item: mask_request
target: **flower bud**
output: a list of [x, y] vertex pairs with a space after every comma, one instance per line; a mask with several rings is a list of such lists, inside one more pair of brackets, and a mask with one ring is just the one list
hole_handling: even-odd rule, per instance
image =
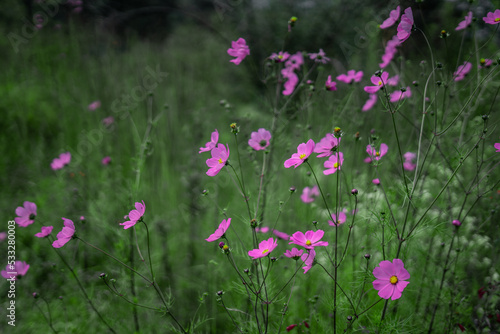
[[459, 226], [461, 226], [461, 222], [458, 220], [454, 220], [453, 219], [452, 224], [458, 227]]
[[106, 273], [102, 273], [98, 276], [102, 279], [104, 279], [108, 276], [107, 275]]
[[358, 190], [354, 188], [354, 189], [351, 190], [351, 194], [355, 196], [358, 195], [359, 191]]
[[221, 248], [222, 249], [225, 245], [225, 243], [221, 241], [219, 244], [219, 248]]
[[239, 133], [240, 129], [237, 125], [236, 123], [232, 123], [230, 124], [231, 132], [235, 134]]
[[34, 292], [32, 295], [34, 299], [40, 298], [39, 297], [39, 296], [37, 292]]
[[368, 253], [367, 253], [364, 255], [365, 259], [369, 260], [371, 257], [372, 256]]

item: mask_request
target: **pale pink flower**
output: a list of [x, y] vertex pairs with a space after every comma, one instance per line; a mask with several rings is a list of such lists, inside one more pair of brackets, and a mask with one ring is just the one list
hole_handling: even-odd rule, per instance
[[362, 111], [365, 112], [373, 108], [373, 107], [376, 103], [378, 98], [376, 94], [370, 94], [369, 97], [369, 99], [367, 100], [362, 108]]
[[307, 249], [312, 249], [318, 246], [328, 246], [328, 242], [324, 241], [320, 241], [324, 234], [324, 230], [320, 230], [314, 231], [310, 230], [305, 233], [298, 231], [293, 234], [290, 238], [289, 244], [295, 244], [303, 247]]
[[332, 213], [331, 216], [332, 220], [329, 220], [328, 222], [330, 226], [337, 226], [342, 224], [346, 222], [347, 217], [345, 212], [341, 211], [340, 213], [339, 211], [339, 215], [338, 220], [335, 213]]
[[217, 146], [218, 142], [219, 136], [217, 129], [215, 129], [215, 131], [211, 133], [211, 140], [205, 144], [205, 147], [200, 147], [199, 153], [210, 151]]
[[333, 134], [329, 133], [327, 133], [325, 137], [320, 140], [320, 142], [316, 144], [314, 149], [314, 153], [320, 153], [316, 156], [319, 157], [327, 157], [331, 155], [336, 151], [341, 139], [342, 138], [336, 138]]
[[397, 35], [402, 44], [406, 39], [408, 39], [411, 33], [413, 27], [414, 21], [412, 12], [411, 7], [407, 7], [409, 8], [405, 9], [404, 13], [401, 17], [401, 21], [398, 26], [397, 31]]
[[65, 166], [70, 163], [71, 159], [71, 153], [69, 152], [64, 152], [66, 153], [61, 153], [58, 158], [53, 159], [52, 164], [51, 162], [51, 167], [53, 170], [57, 170], [61, 169]]
[[488, 24], [494, 25], [495, 24], [499, 24], [500, 22], [500, 9], [497, 9], [493, 12], [489, 12], [486, 17], [483, 17], [483, 21]]
[[462, 30], [466, 28], [470, 25], [472, 21], [473, 15], [471, 11], [470, 10], [466, 16], [465, 15], [465, 20], [460, 22], [456, 28], [454, 29], [457, 31]]
[[338, 152], [331, 156], [330, 156], [328, 160], [324, 162], [324, 167], [326, 168], [323, 172], [324, 175], [329, 175], [334, 173], [338, 170], [340, 170], [344, 160], [343, 158], [343, 154], [342, 152]]
[[257, 132], [252, 132], [251, 135], [251, 139], [249, 139], [248, 143], [253, 149], [258, 150], [264, 150], [269, 146], [271, 137], [271, 133], [267, 130], [263, 128], [259, 128]]
[[206, 174], [209, 176], [214, 176], [218, 174], [222, 168], [226, 165], [230, 152], [228, 146], [224, 146], [223, 144], [218, 144], [216, 148], [212, 149], [211, 154], [212, 154], [212, 158], [206, 160], [206, 163], [209, 168]]
[[306, 161], [307, 159], [313, 151], [315, 146], [314, 140], [310, 139], [306, 143], [302, 143], [298, 145], [297, 149], [297, 153], [293, 153], [290, 159], [289, 159], [284, 162], [284, 167], [287, 168], [293, 167], [296, 168]]
[[15, 221], [18, 225], [22, 227], [26, 227], [34, 222], [35, 219], [37, 214], [37, 207], [35, 203], [27, 201], [23, 202], [23, 207], [17, 207], [15, 211], [15, 212], [18, 217], [15, 217]]
[[346, 74], [342, 74], [336, 77], [336, 79], [343, 82], [347, 84], [351, 84], [353, 82], [359, 82], [361, 81], [363, 76], [363, 72], [361, 71], [356, 72], [355, 70], [350, 70], [347, 72], [347, 76]]
[[335, 81], [332, 81], [331, 75], [329, 75], [326, 80], [325, 85], [326, 90], [330, 91], [334, 91], [337, 90], [336, 83]]
[[111, 158], [108, 156], [107, 156], [105, 157], [101, 160], [101, 163], [104, 165], [109, 165], [111, 162]]
[[141, 220], [145, 212], [145, 205], [143, 200], [142, 203], [138, 202], [135, 203], [135, 210], [131, 210], [128, 215], [128, 218], [124, 218], [130, 220], [123, 222], [125, 223], [120, 223], [120, 225], [124, 226], [124, 229], [127, 229], [133, 226], [140, 220]]
[[409, 85], [403, 93], [401, 90], [394, 91], [394, 92], [390, 94], [390, 102], [398, 102], [406, 98], [412, 97], [411, 96], [411, 90]]
[[75, 229], [73, 221], [69, 219], [62, 217], [62, 218], [64, 222], [64, 226], [61, 231], [57, 235], [57, 239], [51, 244], [55, 248], [60, 248], [65, 245], [65, 244], [71, 240], [75, 232]]
[[261, 233], [265, 233], [269, 232], [270, 228], [266, 226], [262, 227], [257, 227], [256, 226], [255, 231]]
[[45, 237], [51, 234], [52, 230], [53, 230], [53, 226], [42, 226], [41, 228], [41, 232], [35, 234], [36, 237], [41, 238]]
[[294, 260], [298, 260], [301, 256], [303, 254], [304, 250], [300, 250], [296, 248], [292, 248], [291, 250], [286, 250], [284, 254], [286, 257], [296, 259]]
[[302, 254], [301, 259], [304, 262], [305, 266], [301, 268], [304, 269], [304, 274], [305, 274], [312, 268], [316, 254], [314, 248], [312, 248], [306, 253]]
[[20, 278], [26, 274], [30, 266], [26, 262], [16, 261], [15, 261], [14, 265], [9, 264], [6, 266], [6, 270], [3, 270], [0, 272], [1, 276], [9, 280], [16, 280]]
[[368, 94], [373, 94], [379, 91], [387, 82], [389, 76], [388, 72], [384, 72], [380, 75], [382, 76], [373, 75], [371, 78], [371, 82], [375, 85], [373, 86], [365, 86], [364, 88], [365, 92], [370, 93]]
[[316, 185], [312, 187], [311, 188], [307, 187], [304, 188], [300, 198], [305, 203], [309, 203], [313, 202], [316, 198], [320, 196], [319, 187]]
[[290, 56], [291, 55], [287, 52], [280, 51], [278, 54], [274, 53], [268, 58], [271, 60], [272, 60], [277, 63], [285, 62]]
[[249, 48], [246, 44], [246, 43], [245, 39], [241, 38], [240, 38], [236, 41], [232, 41], [231, 49], [230, 47], [227, 51], [229, 55], [236, 58], [229, 61], [237, 65], [239, 65], [244, 58], [250, 54], [250, 52]]
[[471, 63], [466, 61], [463, 65], [458, 66], [457, 70], [453, 73], [454, 81], [459, 81], [463, 80], [468, 73], [469, 73], [472, 68], [472, 64]]
[[2, 241], [6, 239], [7, 239], [7, 232], [0, 232], [0, 241]]
[[93, 102], [88, 105], [88, 110], [90, 111], [94, 111], [100, 107], [101, 107], [101, 102], [98, 100]]
[[225, 234], [231, 223], [231, 218], [226, 219], [228, 220], [225, 219], [220, 223], [218, 228], [217, 228], [213, 234], [212, 234], [206, 239], [205, 240], [209, 242], [212, 242], [221, 238]]
[[290, 240], [290, 238], [291, 236], [284, 232], [281, 232], [277, 230], [274, 230], [271, 232], [279, 238], [285, 240]]
[[111, 116], [107, 117], [102, 120], [103, 125], [108, 126], [109, 126], [114, 123], [114, 118]]
[[395, 300], [400, 298], [405, 287], [410, 283], [406, 281], [410, 278], [410, 275], [404, 267], [403, 262], [399, 259], [395, 259], [391, 262], [386, 260], [379, 263], [379, 267], [374, 268], [373, 274], [377, 279], [373, 283], [374, 289], [379, 291], [378, 294], [381, 298]]
[[385, 20], [384, 21], [380, 26], [381, 29], [385, 29], [390, 27], [395, 24], [398, 19], [399, 19], [400, 13], [400, 6], [397, 6], [396, 9], [391, 11], [388, 18]]
[[384, 143], [383, 142], [380, 146], [380, 150], [378, 151], [372, 146], [371, 145], [367, 145], [366, 150], [372, 160], [376, 160], [376, 161], [380, 160], [380, 158], [386, 154], [388, 150], [388, 146]]
[[308, 54], [311, 60], [313, 60], [317, 63], [327, 64], [330, 60], [330, 58], [326, 57], [326, 55], [322, 48], [320, 49], [318, 53], [310, 53]]
[[248, 255], [254, 259], [256, 259], [264, 257], [269, 255], [277, 246], [277, 240], [272, 239], [274, 238], [269, 238], [268, 240], [264, 240], [259, 243], [259, 248], [248, 251]]

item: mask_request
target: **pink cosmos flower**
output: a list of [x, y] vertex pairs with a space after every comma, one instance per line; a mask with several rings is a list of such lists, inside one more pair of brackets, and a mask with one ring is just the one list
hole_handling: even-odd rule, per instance
[[410, 278], [410, 275], [404, 267], [403, 261], [399, 259], [395, 259], [391, 262], [386, 260], [379, 263], [379, 267], [374, 268], [373, 274], [377, 279], [373, 283], [374, 289], [379, 291], [378, 294], [381, 298], [395, 300], [400, 298], [405, 287], [410, 283], [406, 281]]
[[265, 226], [263, 227], [256, 227], [255, 230], [256, 232], [263, 233], [267, 233], [270, 229], [269, 227]]
[[37, 212], [37, 207], [35, 203], [27, 201], [23, 202], [23, 207], [17, 207], [15, 211], [15, 212], [18, 217], [15, 217], [15, 221], [18, 225], [22, 227], [26, 227], [34, 222]]
[[52, 164], [51, 162], [51, 167], [53, 170], [57, 170], [62, 169], [65, 165], [69, 164], [71, 160], [71, 156], [70, 152], [64, 152], [66, 153], [61, 153], [58, 158], [53, 159]]
[[248, 251], [248, 255], [254, 259], [256, 259], [264, 257], [269, 255], [277, 246], [277, 240], [274, 240], [272, 237], [267, 240], [264, 240], [259, 243], [259, 248]]
[[355, 70], [350, 70], [347, 72], [347, 76], [346, 74], [342, 74], [336, 77], [336, 79], [343, 82], [347, 84], [351, 84], [353, 82], [359, 82], [361, 81], [363, 76], [363, 72], [361, 71], [356, 72]]
[[336, 138], [333, 134], [329, 133], [327, 133], [325, 137], [321, 139], [319, 143], [315, 145], [314, 152], [315, 153], [320, 153], [316, 156], [319, 157], [327, 157], [331, 155], [336, 151], [341, 139], [342, 138]]
[[206, 160], [206, 163], [209, 168], [206, 174], [209, 176], [214, 176], [218, 174], [222, 168], [226, 165], [230, 152], [228, 146], [224, 146], [223, 144], [218, 144], [216, 148], [212, 149], [211, 154], [212, 154], [212, 158]]
[[390, 102], [398, 102], [406, 98], [412, 97], [411, 96], [411, 90], [409, 86], [407, 86], [405, 92], [403, 92], [400, 90], [394, 91], [394, 92], [390, 94]]
[[335, 213], [333, 213], [331, 214], [332, 220], [329, 220], [328, 222], [330, 226], [337, 226], [342, 224], [346, 222], [347, 217], [345, 212], [341, 211], [340, 213], [339, 211], [339, 215], [338, 220]]
[[85, 217], [84, 216], [80, 216], [79, 220], [80, 219], [82, 221], [86, 220], [85, 219]]
[[259, 128], [257, 132], [252, 132], [251, 134], [251, 138], [248, 142], [249, 146], [256, 150], [264, 150], [269, 146], [271, 137], [271, 133], [267, 130], [263, 128]]
[[35, 234], [36, 237], [41, 238], [45, 237], [51, 234], [52, 230], [53, 230], [53, 226], [42, 226], [41, 228], [41, 232]]
[[500, 143], [496, 143], [495, 142], [494, 147], [496, 150], [496, 152], [500, 152]]
[[286, 60], [285, 67], [290, 69], [294, 71], [300, 69], [304, 62], [302, 53], [301, 52], [297, 52], [296, 54], [290, 56], [290, 57], [287, 62]]
[[325, 85], [326, 90], [330, 91], [334, 91], [337, 90], [336, 83], [335, 81], [332, 81], [331, 75], [329, 75], [326, 80]]
[[397, 47], [401, 45], [401, 43], [397, 35], [394, 35], [392, 39], [388, 41], [386, 45], [384, 54], [382, 57], [382, 63], [379, 64], [380, 68], [385, 68], [392, 60], [397, 51]]
[[7, 279], [12, 280], [16, 280], [20, 278], [26, 274], [30, 266], [25, 262], [17, 261], [15, 261], [14, 266], [10, 265], [6, 265], [6, 270], [3, 270], [0, 272], [1, 276]]
[[274, 53], [268, 58], [271, 60], [272, 60], [277, 63], [285, 62], [290, 56], [291, 55], [287, 52], [280, 51], [278, 54]]
[[480, 64], [477, 66], [480, 68], [488, 68], [493, 64], [493, 60], [489, 59], [481, 58], [480, 60]]
[[228, 220], [225, 219], [220, 223], [218, 228], [216, 229], [214, 233], [210, 235], [206, 240], [205, 238], [206, 241], [211, 242], [215, 241], [219, 239], [225, 234], [231, 223], [231, 218], [226, 219]]
[[219, 136], [217, 129], [215, 129], [215, 130], [211, 135], [211, 140], [205, 144], [205, 147], [201, 147], [199, 151], [199, 153], [210, 151], [217, 146], [218, 142]]
[[314, 140], [310, 139], [306, 142], [308, 143], [303, 143], [299, 144], [297, 149], [297, 153], [292, 154], [291, 158], [287, 160], [283, 163], [285, 168], [289, 168], [293, 166], [296, 168], [302, 164], [310, 155], [313, 151], [315, 146]]
[[362, 111], [365, 112], [373, 108], [374, 105], [376, 104], [377, 100], [378, 99], [376, 94], [370, 94], [369, 97], [369, 99], [367, 100], [362, 108]]
[[305, 274], [312, 268], [316, 254], [316, 253], [313, 247], [313, 249], [311, 249], [306, 253], [302, 254], [301, 259], [304, 262], [305, 266], [301, 268], [304, 269], [304, 274]]
[[373, 179], [372, 182], [373, 184], [378, 185], [381, 183], [379, 179], [377, 178], [375, 179]]
[[111, 162], [111, 158], [108, 156], [107, 156], [105, 157], [101, 160], [101, 163], [104, 165], [109, 165]]
[[384, 143], [383, 142], [380, 146], [380, 150], [378, 151], [376, 151], [376, 149], [370, 145], [367, 145], [366, 150], [372, 160], [380, 160], [380, 158], [386, 154], [388, 150], [388, 146]]
[[2, 241], [6, 239], [7, 237], [7, 232], [0, 232], [0, 241]]
[[281, 72], [283, 77], [287, 80], [284, 85], [284, 89], [282, 93], [283, 95], [288, 96], [292, 94], [299, 81], [298, 77], [295, 73], [294, 71], [289, 68], [283, 68]]
[[62, 217], [62, 218], [64, 222], [64, 226], [62, 230], [57, 235], [57, 239], [51, 245], [55, 248], [60, 248], [66, 244], [70, 240], [71, 240], [75, 232], [75, 229], [73, 221], [69, 219]]
[[279, 238], [285, 240], [290, 240], [291, 236], [284, 232], [281, 232], [277, 230], [274, 230], [271, 232]]
[[343, 154], [344, 153], [340, 152], [330, 156], [328, 160], [324, 162], [324, 167], [326, 168], [323, 172], [324, 175], [329, 175], [334, 173], [338, 170], [340, 170], [344, 160], [343, 158]]
[[396, 9], [391, 11], [389, 15], [389, 19], [388, 17], [380, 26], [381, 29], [385, 29], [390, 27], [395, 24], [398, 19], [399, 19], [400, 13], [400, 5], [399, 7], [398, 5]]
[[493, 25], [494, 24], [499, 24], [500, 22], [500, 9], [497, 9], [493, 12], [489, 12], [486, 17], [483, 17], [483, 20], [485, 23]]
[[129, 221], [125, 221], [124, 223], [120, 223], [120, 225], [124, 226], [124, 229], [127, 229], [133, 226], [141, 219], [145, 212], [145, 205], [143, 200], [142, 203], [138, 202], [135, 203], [135, 210], [131, 210], [128, 215], [128, 217]]
[[472, 64], [469, 62], [464, 62], [464, 64], [459, 66], [458, 66], [457, 70], [453, 73], [454, 81], [459, 81], [463, 80], [468, 73], [469, 73], [472, 68]]
[[387, 80], [386, 84], [390, 86], [396, 86], [398, 84], [399, 80], [399, 75], [396, 75], [392, 77]]
[[300, 231], [295, 232], [290, 238], [289, 244], [295, 244], [303, 247], [307, 249], [312, 249], [318, 246], [328, 246], [328, 242], [324, 241], [320, 241], [324, 234], [324, 230], [317, 230], [316, 232], [311, 230], [304, 233]]
[[453, 220], [452, 223], [454, 226], [461, 226], [461, 222], [458, 220]]
[[412, 12], [411, 7], [407, 7], [409, 8], [405, 9], [404, 13], [401, 17], [401, 21], [398, 26], [397, 29], [397, 35], [401, 43], [402, 43], [407, 39], [408, 39], [411, 33], [411, 31], [413, 27], [414, 21]]
[[305, 203], [309, 203], [313, 202], [316, 198], [320, 196], [319, 187], [316, 185], [312, 187], [311, 188], [307, 187], [304, 188], [300, 198]]
[[102, 120], [103, 125], [108, 126], [109, 126], [114, 123], [114, 118], [111, 116], [107, 117]]
[[246, 44], [246, 43], [245, 39], [241, 38], [240, 38], [236, 41], [232, 41], [231, 49], [230, 47], [227, 51], [229, 55], [236, 58], [229, 61], [237, 65], [239, 65], [244, 58], [250, 54], [250, 52], [249, 48]]
[[292, 248], [291, 250], [286, 250], [284, 254], [286, 257], [296, 259], [294, 260], [298, 260], [301, 256], [303, 254], [304, 250], [300, 250], [296, 248]]
[[411, 152], [407, 152], [402, 156], [405, 158], [405, 162], [403, 164], [403, 168], [406, 170], [411, 171], [415, 170], [416, 166], [413, 161], [416, 157], [416, 154]]
[[311, 60], [313, 60], [317, 63], [327, 64], [330, 60], [330, 58], [326, 57], [326, 55], [322, 48], [320, 49], [318, 53], [310, 53], [308, 54]]
[[371, 78], [371, 82], [375, 85], [373, 86], [365, 86], [364, 88], [365, 92], [370, 93], [368, 94], [373, 94], [380, 90], [387, 82], [389, 76], [388, 72], [383, 72], [380, 77], [374, 74]]
[[454, 29], [457, 31], [462, 30], [466, 28], [470, 25], [472, 21], [473, 15], [471, 11], [470, 10], [466, 16], [465, 15], [465, 20], [460, 22], [456, 28]]
[[101, 107], [101, 102], [98, 100], [93, 102], [88, 105], [88, 110], [90, 111], [94, 111], [100, 107]]

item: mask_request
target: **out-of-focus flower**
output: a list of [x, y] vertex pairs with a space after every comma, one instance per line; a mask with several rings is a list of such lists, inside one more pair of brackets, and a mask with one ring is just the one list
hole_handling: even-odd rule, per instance
[[51, 234], [52, 230], [53, 230], [53, 226], [42, 226], [41, 228], [41, 232], [35, 234], [36, 237], [41, 238], [45, 237]]
[[493, 12], [489, 12], [486, 17], [483, 17], [483, 21], [488, 24], [499, 24], [500, 22], [500, 9], [497, 9]]
[[73, 221], [69, 219], [62, 217], [62, 218], [64, 222], [64, 226], [62, 230], [57, 235], [57, 239], [51, 245], [55, 248], [60, 248], [65, 245], [65, 244], [71, 240], [75, 232], [75, 229]]
[[88, 110], [90, 111], [94, 111], [99, 108], [101, 107], [101, 102], [98, 100], [97, 100], [93, 102], [88, 105]]
[[301, 200], [305, 203], [309, 203], [313, 202], [316, 198], [320, 196], [319, 187], [316, 185], [312, 187], [305, 187], [301, 195]]
[[330, 60], [330, 58], [326, 57], [326, 55], [322, 48], [320, 49], [318, 53], [310, 53], [308, 54], [311, 60], [313, 60], [317, 63], [327, 64]]
[[53, 170], [57, 170], [61, 169], [65, 166], [70, 163], [71, 159], [71, 153], [69, 152], [64, 152], [66, 153], [61, 153], [58, 158], [53, 159], [52, 164], [51, 162], [51, 167]]
[[402, 44], [406, 39], [408, 39], [411, 33], [411, 31], [413, 27], [414, 21], [411, 7], [407, 7], [409, 8], [405, 9], [404, 13], [401, 17], [401, 20], [398, 26], [397, 31], [397, 35]]
[[399, 19], [400, 13], [400, 6], [397, 6], [396, 9], [391, 11], [388, 18], [385, 20], [384, 21], [380, 26], [381, 29], [385, 29], [390, 27], [395, 24], [398, 19]]
[[235, 65], [239, 65], [244, 58], [250, 54], [250, 52], [249, 48], [246, 43], [245, 39], [241, 38], [240, 38], [236, 41], [232, 41], [232, 46], [227, 51], [228, 54], [233, 57], [237, 58], [233, 59], [229, 61], [235, 64]]
[[469, 62], [464, 62], [464, 64], [459, 66], [458, 66], [457, 70], [453, 73], [454, 81], [459, 81], [463, 80], [468, 73], [469, 73], [472, 68], [472, 64]]
[[271, 137], [271, 133], [267, 130], [263, 128], [259, 128], [257, 132], [252, 132], [251, 135], [251, 139], [249, 139], [248, 143], [253, 149], [258, 150], [264, 150], [269, 146]]
[[353, 82], [359, 82], [361, 81], [363, 76], [363, 72], [361, 71], [356, 72], [355, 70], [350, 70], [347, 72], [347, 76], [346, 74], [342, 74], [336, 77], [336, 79], [347, 84], [351, 84]]
[[101, 163], [104, 165], [109, 165], [111, 162], [111, 158], [108, 156], [107, 156], [105, 157], [101, 160]]
[[37, 207], [35, 203], [27, 201], [23, 202], [23, 207], [17, 207], [15, 211], [15, 212], [18, 217], [15, 217], [15, 221], [18, 225], [22, 227], [26, 227], [34, 222], [35, 219], [37, 214]]
[[3, 270], [0, 272], [1, 276], [7, 279], [12, 280], [16, 280], [20, 278], [25, 275], [30, 267], [31, 266], [26, 263], [27, 262], [15, 261], [14, 265], [9, 264], [6, 266], [6, 270]]
[[390, 102], [398, 102], [404, 99], [411, 97], [411, 90], [409, 86], [407, 86], [404, 92], [401, 90], [394, 91], [394, 92], [390, 94]]
[[135, 205], [136, 210], [131, 210], [128, 215], [128, 217], [129, 221], [125, 221], [124, 223], [120, 223], [120, 225], [124, 226], [124, 229], [127, 229], [133, 226], [141, 219], [145, 212], [145, 205], [143, 200], [141, 204], [141, 202], [136, 202]]
[[373, 108], [374, 105], [376, 104], [377, 100], [378, 99], [376, 94], [370, 94], [368, 100], [367, 100], [362, 108], [362, 111], [365, 112]]
[[460, 22], [456, 28], [454, 29], [457, 31], [462, 30], [466, 28], [470, 25], [472, 21], [473, 15], [471, 11], [470, 10], [466, 16], [465, 15], [465, 20]]

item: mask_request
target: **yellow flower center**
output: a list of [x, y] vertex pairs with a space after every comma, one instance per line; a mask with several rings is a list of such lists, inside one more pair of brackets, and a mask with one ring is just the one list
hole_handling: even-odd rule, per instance
[[378, 84], [379, 86], [382, 85], [382, 81], [379, 81]]
[[304, 159], [306, 156], [306, 154], [300, 154], [300, 157], [299, 155], [300, 159]]
[[398, 282], [398, 278], [395, 276], [391, 276], [390, 279], [390, 283], [392, 284], [396, 284]]
[[380, 152], [376, 152], [375, 154], [376, 156], [380, 156]]
[[307, 240], [306, 243], [306, 245], [310, 246], [312, 244], [310, 240]]
[[337, 162], [335, 163], [334, 163], [333, 167], [336, 168], [340, 167], [339, 166], [339, 163]]
[[219, 158], [218, 161], [219, 164], [222, 164], [223, 162], [221, 158]]
[[496, 22], [500, 22], [500, 18], [495, 18], [494, 22], [495, 21]]
[[278, 59], [283, 59], [283, 55], [278, 55]]
[[262, 254], [265, 254], [270, 251], [268, 249], [264, 249], [266, 250], [263, 250]]

